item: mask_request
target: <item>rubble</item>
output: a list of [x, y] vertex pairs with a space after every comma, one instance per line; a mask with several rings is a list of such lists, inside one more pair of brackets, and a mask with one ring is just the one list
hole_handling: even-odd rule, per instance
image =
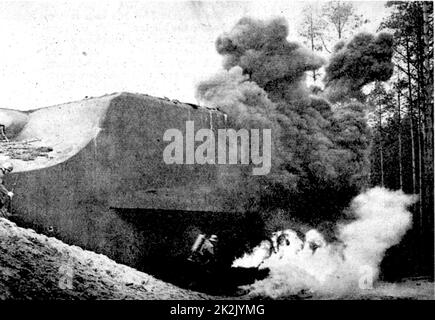
[[14, 159], [26, 161], [30, 161], [34, 160], [38, 157], [50, 157], [49, 153], [54, 150], [53, 148], [46, 146], [35, 145], [34, 142], [38, 142], [38, 139], [31, 139], [33, 140], [17, 141], [10, 141], [6, 140], [0, 141], [0, 154], [4, 155], [10, 158], [10, 159]]

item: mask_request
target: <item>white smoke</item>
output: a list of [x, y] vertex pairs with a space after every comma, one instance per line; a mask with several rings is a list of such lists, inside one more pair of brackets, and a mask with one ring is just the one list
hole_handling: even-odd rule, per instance
[[[411, 214], [406, 208], [417, 200], [412, 196], [406, 195], [401, 191], [392, 191], [382, 188], [376, 187], [365, 192], [353, 199], [350, 207], [356, 217], [355, 221], [338, 226], [338, 241], [331, 243], [327, 243], [319, 232], [313, 229], [306, 233], [304, 242], [291, 230], [287, 230], [273, 234], [270, 241], [263, 241], [252, 253], [234, 261], [233, 266], [269, 268], [270, 272], [269, 276], [261, 281], [257, 281], [248, 288], [253, 295], [265, 295], [275, 298], [290, 296], [308, 290], [321, 294], [344, 294], [370, 288], [379, 276], [379, 266], [387, 249], [392, 246], [398, 244], [405, 233], [411, 226]], [[289, 242], [276, 246], [281, 234], [285, 234]], [[270, 254], [269, 248], [276, 250]]]

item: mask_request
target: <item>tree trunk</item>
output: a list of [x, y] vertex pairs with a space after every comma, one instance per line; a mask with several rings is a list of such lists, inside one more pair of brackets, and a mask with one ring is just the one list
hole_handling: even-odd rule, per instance
[[398, 105], [398, 147], [399, 159], [398, 163], [399, 167], [399, 187], [401, 191], [403, 188], [403, 180], [402, 159], [402, 136], [401, 129], [402, 131], [401, 124], [401, 93], [399, 88], [397, 93]]
[[424, 49], [423, 36], [424, 30], [423, 26], [422, 7], [420, 2], [418, 5], [419, 13], [421, 14], [417, 15], [415, 30], [416, 28], [416, 42], [417, 48], [416, 59], [417, 81], [417, 103], [416, 105], [418, 109], [417, 135], [418, 149], [418, 187], [419, 201], [418, 206], [419, 214], [420, 234], [423, 234], [425, 226], [423, 209], [425, 208], [426, 198], [424, 192], [425, 186], [424, 188], [425, 182], [423, 178], [425, 172], [423, 160], [424, 156], [424, 129], [425, 125], [423, 120], [422, 111], [425, 105], [425, 94], [423, 91], [425, 81], [424, 76]]
[[380, 157], [380, 161], [381, 179], [381, 186], [384, 187], [384, 178], [383, 153], [383, 145], [382, 126], [382, 105], [380, 105], [379, 108], [379, 143]]
[[418, 104], [418, 109], [417, 130], [417, 136], [418, 158], [418, 191], [419, 201], [418, 205], [419, 219], [419, 223], [421, 227], [419, 231], [422, 235], [423, 232], [424, 225], [423, 218], [423, 205], [424, 201], [422, 193], [422, 175], [423, 171], [422, 164], [422, 146], [421, 139], [422, 141], [421, 128], [421, 112], [420, 107]]
[[412, 82], [410, 66], [410, 59], [409, 44], [407, 39], [406, 43], [407, 65], [408, 87], [409, 112], [410, 126], [411, 145], [412, 165], [412, 193], [416, 193], [416, 172], [415, 168], [416, 164], [415, 155], [415, 147], [414, 132], [413, 107], [412, 86]]
[[[429, 233], [433, 232], [434, 187], [434, 170], [433, 127], [434, 116], [433, 111], [433, 58], [430, 54], [431, 45], [430, 44], [431, 37], [429, 33], [430, 15], [430, 11], [429, 4], [425, 2], [422, 3], [423, 15], [423, 29], [424, 51], [425, 84], [424, 85], [424, 110], [423, 108], [425, 134], [424, 147], [424, 159], [425, 175], [424, 182], [425, 188], [424, 192], [426, 201], [424, 210], [427, 217], [426, 222], [428, 226], [432, 228]], [[428, 236], [433, 238], [433, 234]]]

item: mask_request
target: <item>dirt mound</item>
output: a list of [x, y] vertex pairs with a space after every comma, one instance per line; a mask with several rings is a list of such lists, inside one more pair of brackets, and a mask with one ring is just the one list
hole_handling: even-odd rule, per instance
[[52, 237], [43, 236], [30, 229], [21, 228], [6, 219], [0, 218], [0, 299], [146, 299], [206, 299], [211, 297], [206, 295], [182, 289], [158, 280], [151, 276], [126, 266], [118, 264], [105, 256], [81, 249], [75, 246], [70, 246]]
[[[24, 127], [27, 123], [29, 119], [27, 113], [15, 110], [5, 109], [0, 108], [0, 125], [5, 126], [6, 135], [8, 139], [14, 138]], [[0, 137], [0, 139], [2, 138], [4, 137]]]
[[[56, 165], [70, 158], [85, 147], [99, 133], [100, 123], [103, 119], [112, 99], [119, 94], [113, 94], [94, 99], [90, 99], [53, 106], [25, 112], [21, 112], [14, 110], [0, 109], [0, 124], [5, 124], [7, 137], [18, 146], [15, 153], [2, 154], [0, 160], [12, 159], [15, 167], [14, 172], [20, 172], [44, 168]], [[41, 148], [51, 151], [48, 156], [39, 153], [31, 152]], [[18, 157], [20, 146], [25, 143], [28, 150]]]

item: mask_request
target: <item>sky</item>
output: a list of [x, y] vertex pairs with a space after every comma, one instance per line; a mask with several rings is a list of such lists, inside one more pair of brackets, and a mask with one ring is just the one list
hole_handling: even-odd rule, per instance
[[[143, 1], [0, 1], [0, 83], [2, 90], [1, 108], [28, 110], [116, 92], [134, 92], [175, 99], [184, 102], [195, 103], [195, 84], [220, 70], [222, 58], [215, 51], [215, 40], [222, 32], [227, 31], [243, 16], [248, 16], [267, 19], [281, 15], [288, 20], [290, 32], [288, 39], [299, 41], [297, 31], [304, 2], [290, 1], [164, 1], [157, 2]], [[357, 10], [371, 21], [363, 29], [374, 33], [381, 19], [388, 14], [383, 1], [354, 1]]]

